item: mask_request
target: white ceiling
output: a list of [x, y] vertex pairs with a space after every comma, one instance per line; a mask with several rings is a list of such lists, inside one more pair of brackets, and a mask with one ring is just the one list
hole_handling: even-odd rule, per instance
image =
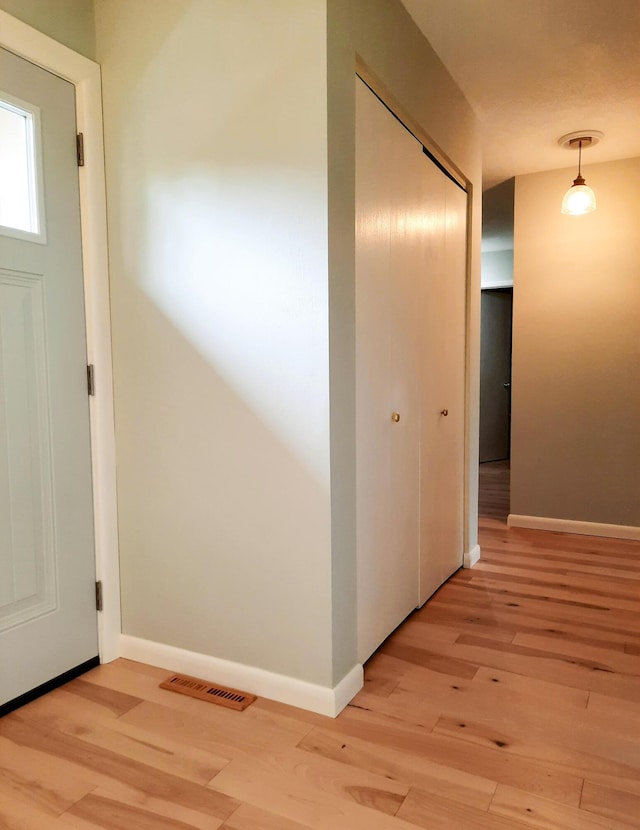
[[484, 189], [515, 175], [572, 166], [577, 160], [575, 152], [558, 147], [557, 138], [572, 131], [592, 129], [604, 132], [604, 140], [583, 154], [583, 164], [640, 156], [640, 0], [401, 0], [468, 99], [482, 123]]

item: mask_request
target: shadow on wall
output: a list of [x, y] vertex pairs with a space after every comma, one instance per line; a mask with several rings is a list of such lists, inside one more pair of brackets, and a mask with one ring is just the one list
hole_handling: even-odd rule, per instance
[[[327, 654], [322, 666], [327, 666], [330, 628], [326, 602], [329, 574], [325, 571], [327, 540], [308, 531], [319, 524], [318, 506], [328, 503], [327, 486], [310, 472], [307, 463], [285, 445], [263, 419], [159, 309], [154, 301], [129, 282], [114, 304], [114, 315], [139, 322], [136, 343], [130, 347], [119, 338], [114, 341], [119, 512], [122, 583], [123, 633], [299, 677], [310, 677], [319, 655]], [[330, 679], [320, 675], [314, 681], [329, 686]]]
[[[96, 0], [97, 53], [103, 69], [123, 597], [125, 633], [281, 673], [324, 686], [333, 686], [346, 671], [333, 678], [331, 500], [330, 484], [326, 5], [322, 0], [247, 4], [224, 0]], [[353, 615], [353, 602], [345, 602], [345, 619]]]

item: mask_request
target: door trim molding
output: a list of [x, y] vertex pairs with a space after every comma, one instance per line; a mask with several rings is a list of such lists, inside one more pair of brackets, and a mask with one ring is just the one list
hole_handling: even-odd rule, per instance
[[84, 135], [85, 165], [79, 174], [87, 346], [88, 362], [95, 365], [97, 394], [89, 399], [92, 458], [96, 579], [102, 581], [104, 588], [103, 612], [98, 614], [99, 651], [102, 663], [118, 657], [120, 630], [120, 592], [118, 552], [114, 423], [106, 213], [106, 202], [100, 66], [94, 62], [0, 10], [0, 46], [69, 81], [75, 86], [77, 130]]
[[512, 527], [593, 536], [613, 538], [636, 541], [640, 541], [640, 527], [601, 523], [546, 517], [530, 516], [514, 514], [509, 514], [507, 520], [507, 526]]

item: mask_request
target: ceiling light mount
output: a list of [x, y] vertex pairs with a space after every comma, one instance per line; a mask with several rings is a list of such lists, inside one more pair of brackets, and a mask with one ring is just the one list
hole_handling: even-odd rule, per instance
[[565, 149], [576, 149], [581, 140], [583, 148], [590, 146], [594, 146], [604, 138], [604, 133], [596, 130], [579, 130], [564, 135], [558, 139], [558, 144]]
[[593, 190], [587, 186], [581, 174], [581, 159], [582, 149], [595, 145], [603, 138], [603, 132], [592, 130], [585, 130], [566, 134], [558, 140], [559, 145], [567, 149], [577, 149], [579, 154], [578, 159], [578, 174], [572, 185], [564, 196], [561, 208], [562, 214], [575, 215], [580, 215], [594, 211], [596, 207], [596, 199]]

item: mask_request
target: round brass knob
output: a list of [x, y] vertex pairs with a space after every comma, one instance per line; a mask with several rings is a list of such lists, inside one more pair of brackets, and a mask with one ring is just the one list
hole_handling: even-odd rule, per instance
[[397, 412], [393, 412], [391, 416], [391, 420], [396, 423], [400, 421], [400, 414]]
[[444, 409], [441, 411], [441, 415], [446, 417], [448, 414], [448, 409]]

